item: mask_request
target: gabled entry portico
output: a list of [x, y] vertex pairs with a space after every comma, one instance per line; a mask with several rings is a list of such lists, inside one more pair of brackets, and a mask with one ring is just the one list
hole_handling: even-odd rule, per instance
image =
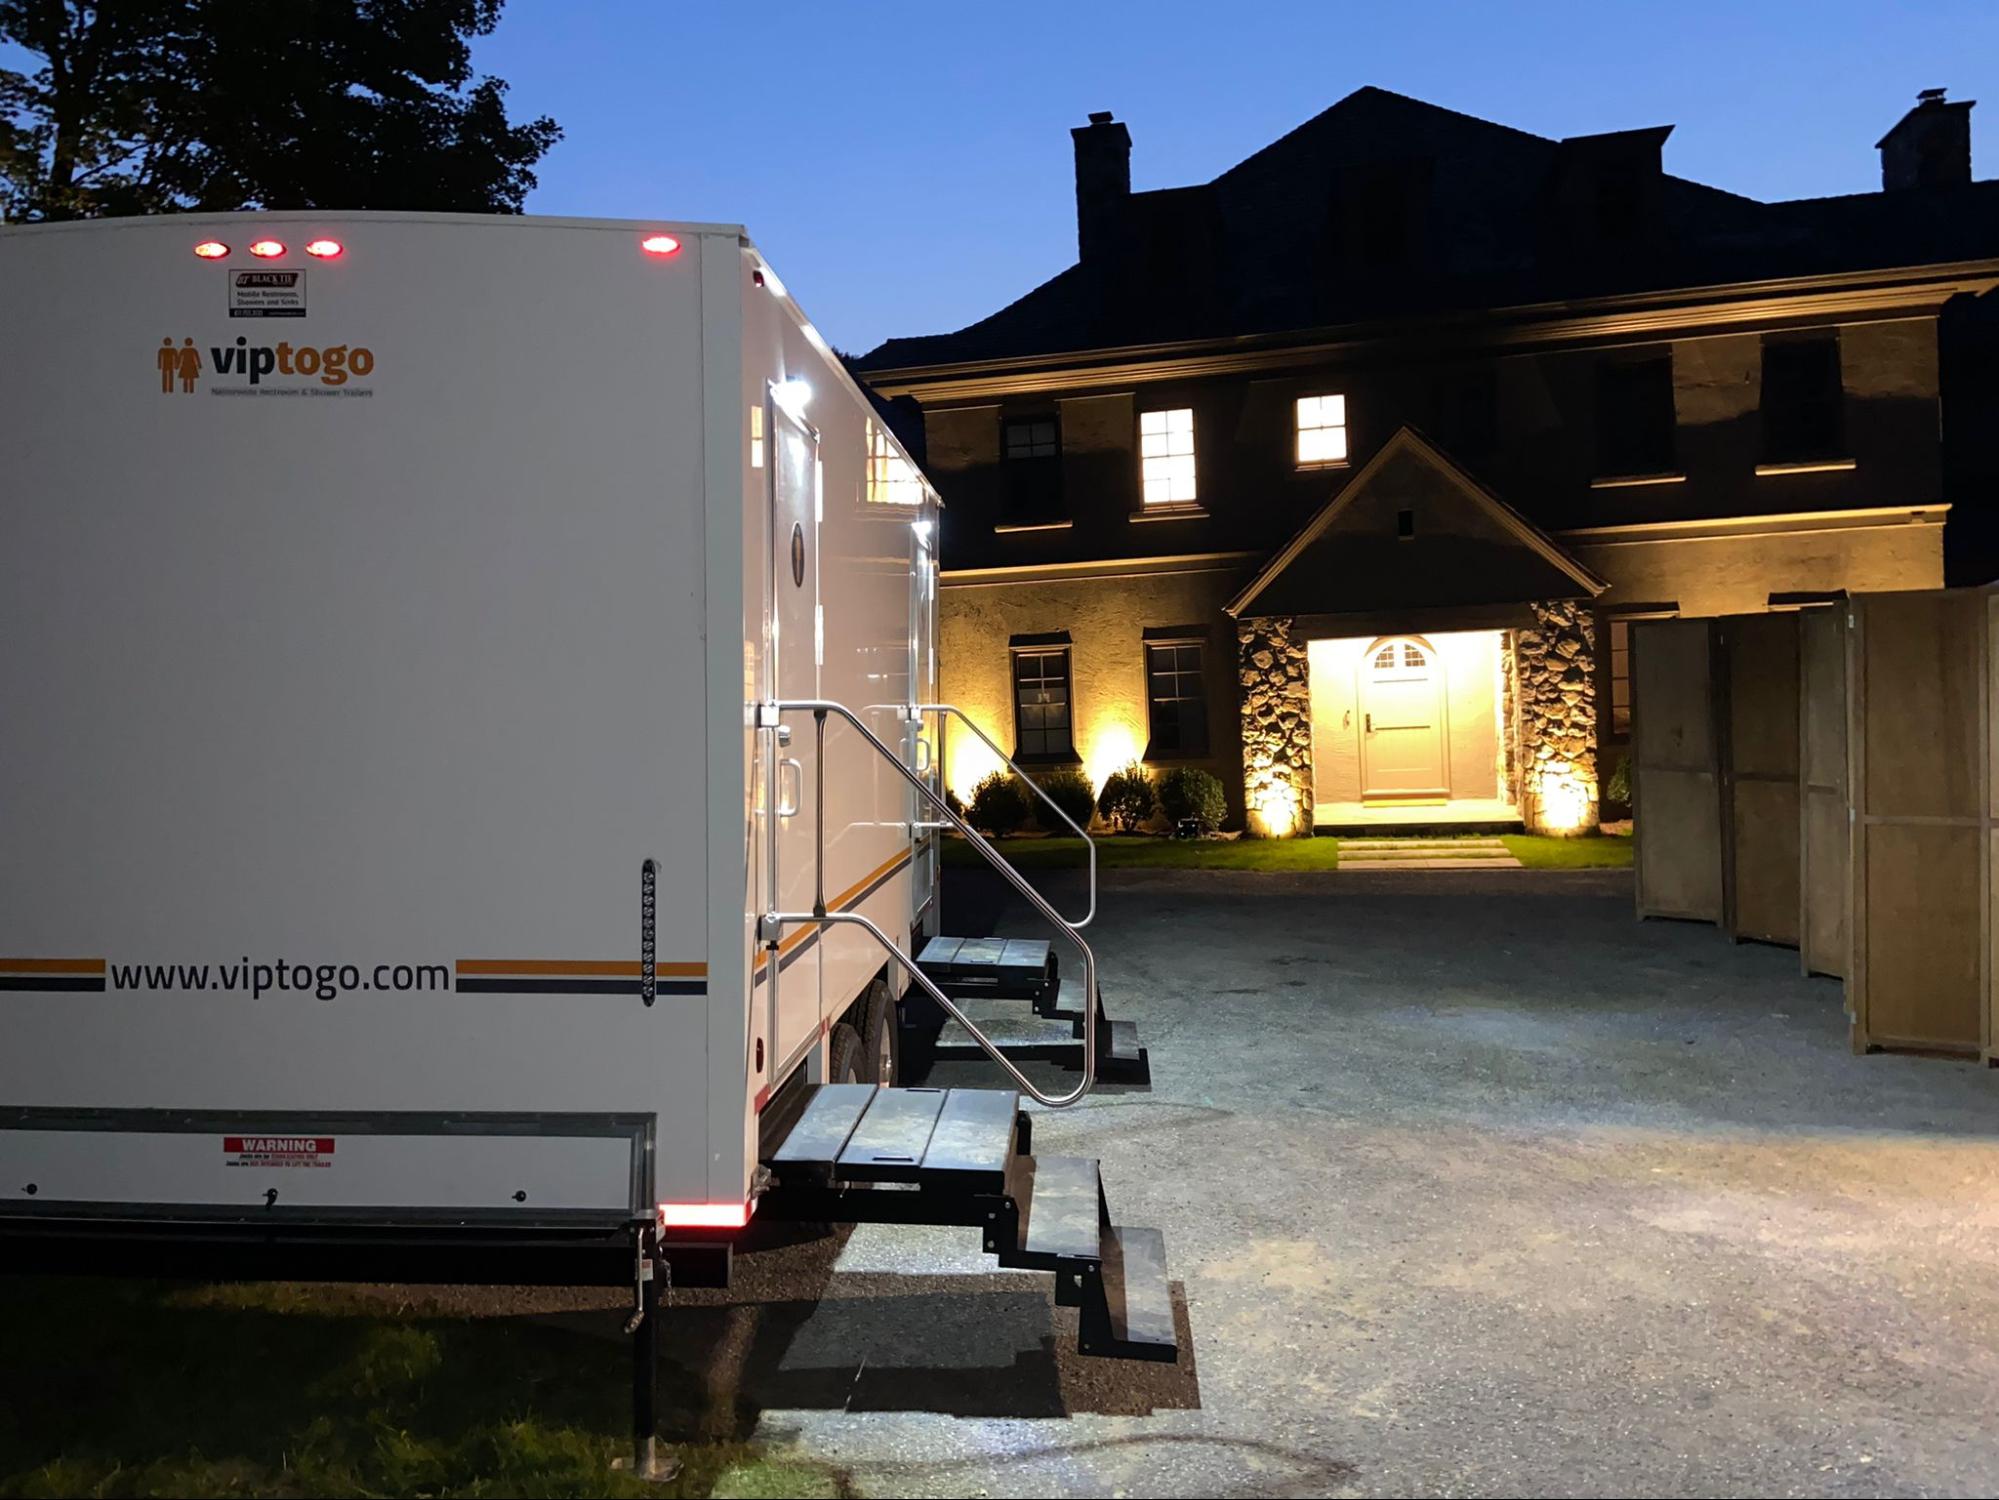
[[1519, 823], [1549, 831], [1577, 831], [1595, 820], [1593, 636], [1587, 605], [1606, 585], [1415, 431], [1405, 427], [1270, 561], [1227, 607], [1238, 622], [1247, 800], [1253, 831], [1271, 834], [1400, 824], [1489, 826]]

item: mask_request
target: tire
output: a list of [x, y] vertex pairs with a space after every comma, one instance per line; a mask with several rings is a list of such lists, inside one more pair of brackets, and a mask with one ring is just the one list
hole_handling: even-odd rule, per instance
[[841, 1022], [831, 1028], [826, 1082], [836, 1084], [864, 1083], [869, 1081], [863, 1073], [865, 1055], [859, 1033], [849, 1023]]
[[901, 1050], [902, 1040], [897, 1007], [886, 982], [878, 979], [871, 986], [866, 998], [864, 1025], [862, 1033], [862, 1065], [866, 1081], [886, 1087], [902, 1082]]

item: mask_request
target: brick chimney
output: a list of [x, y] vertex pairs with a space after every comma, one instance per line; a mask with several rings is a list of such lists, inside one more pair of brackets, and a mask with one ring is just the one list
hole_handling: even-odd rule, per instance
[[1969, 116], [1975, 101], [1946, 102], [1944, 88], [1921, 90], [1917, 103], [1877, 144], [1881, 157], [1883, 190], [1967, 185], [1972, 179]]
[[1079, 256], [1085, 262], [1101, 259], [1120, 236], [1130, 195], [1130, 165], [1131, 137], [1125, 125], [1115, 121], [1111, 111], [1091, 112], [1087, 126], [1073, 128]]

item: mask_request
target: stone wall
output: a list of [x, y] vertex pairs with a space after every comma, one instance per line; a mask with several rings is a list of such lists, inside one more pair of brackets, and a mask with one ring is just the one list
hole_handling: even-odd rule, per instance
[[1292, 636], [1292, 622], [1287, 616], [1239, 620], [1237, 627], [1244, 781], [1248, 833], [1252, 836], [1283, 837], [1311, 834], [1313, 794], [1310, 693], [1306, 641]]
[[1594, 830], [1598, 820], [1597, 788], [1594, 617], [1587, 604], [1556, 602], [1532, 605], [1538, 626], [1515, 633], [1515, 662], [1520, 725], [1521, 813], [1529, 832], [1571, 834]]

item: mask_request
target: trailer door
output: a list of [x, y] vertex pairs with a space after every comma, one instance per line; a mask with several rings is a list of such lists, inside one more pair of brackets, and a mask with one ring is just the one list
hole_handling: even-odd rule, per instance
[[[784, 701], [819, 697], [820, 626], [817, 531], [818, 439], [816, 431], [767, 395], [766, 431], [770, 434], [771, 555], [768, 590], [766, 658], [773, 697]], [[817, 846], [817, 771], [814, 726], [810, 715], [788, 715], [789, 744], [767, 734], [766, 786], [773, 789], [776, 807], [768, 899], [771, 909], [802, 913], [813, 909], [821, 852]], [[771, 1080], [780, 1081], [820, 1032], [820, 930], [803, 924], [787, 931], [776, 955], [766, 951], [761, 969], [776, 1067]]]
[[[931, 506], [924, 506], [924, 517], [911, 526], [911, 551], [910, 691], [913, 704], [937, 702], [936, 595], [938, 566], [934, 548], [935, 522]], [[910, 764], [920, 769], [933, 793], [943, 795], [941, 743], [946, 728], [935, 716], [915, 714], [909, 723], [906, 750]], [[934, 899], [937, 887], [938, 837], [933, 831], [921, 833], [915, 838], [912, 922], [920, 920]], [[912, 787], [907, 793], [912, 824], [936, 824], [939, 817], [933, 805]]]

